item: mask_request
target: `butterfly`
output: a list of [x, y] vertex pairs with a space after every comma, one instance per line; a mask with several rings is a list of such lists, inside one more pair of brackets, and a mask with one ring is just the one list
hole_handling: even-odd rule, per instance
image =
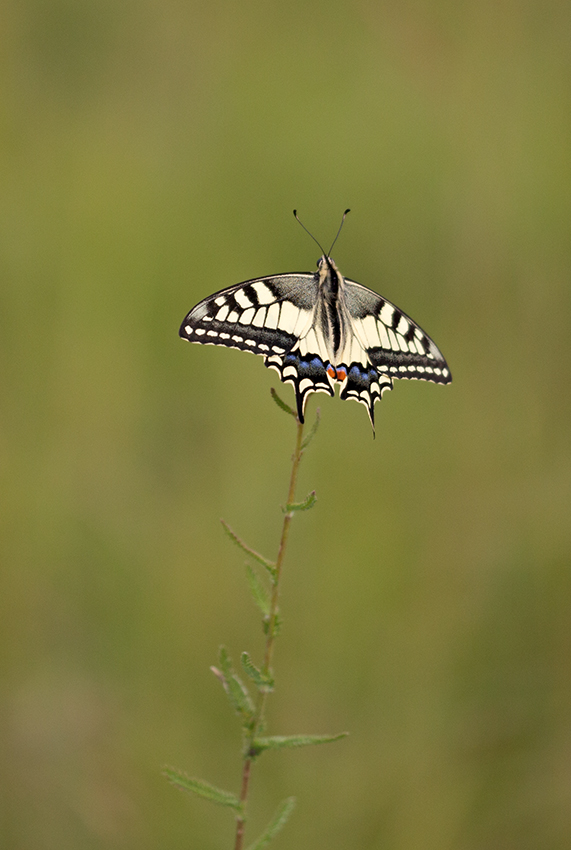
[[340, 383], [340, 398], [356, 400], [366, 406], [374, 433], [374, 404], [385, 392], [392, 389], [394, 379], [420, 379], [442, 384], [449, 384], [453, 378], [443, 355], [428, 335], [405, 313], [385, 298], [357, 282], [343, 277], [330, 255], [333, 244], [328, 252], [323, 251], [316, 272], [288, 273], [255, 278], [218, 291], [199, 302], [186, 316], [179, 331], [181, 337], [191, 342], [232, 347], [264, 356], [265, 365], [277, 371], [281, 382], [293, 384], [299, 421], [303, 423], [306, 400], [311, 393], [322, 392], [334, 396], [336, 383]]

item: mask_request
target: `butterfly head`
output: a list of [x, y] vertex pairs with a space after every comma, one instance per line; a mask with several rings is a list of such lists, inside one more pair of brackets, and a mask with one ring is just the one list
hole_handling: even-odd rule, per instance
[[318, 267], [319, 283], [320, 289], [323, 294], [328, 293], [329, 296], [336, 296], [338, 291], [343, 285], [343, 280], [338, 270], [336, 265], [329, 255], [323, 254], [318, 263]]
[[329, 255], [325, 254], [318, 260], [317, 264], [319, 277], [321, 281], [326, 279], [333, 280], [337, 280], [340, 276], [340, 274], [336, 264], [332, 258]]

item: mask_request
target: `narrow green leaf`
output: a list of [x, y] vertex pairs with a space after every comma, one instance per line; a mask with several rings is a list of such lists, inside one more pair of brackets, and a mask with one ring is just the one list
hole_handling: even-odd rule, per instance
[[181, 771], [170, 768], [165, 768], [162, 773], [173, 785], [183, 791], [190, 792], [223, 806], [229, 807], [239, 812], [243, 811], [239, 800], [235, 795], [217, 788], [209, 783], [190, 777]]
[[272, 691], [274, 687], [274, 681], [272, 677], [268, 675], [266, 675], [254, 665], [248, 653], [243, 651], [241, 658], [242, 664], [246, 673], [254, 682], [260, 691], [268, 693]]
[[317, 407], [316, 414], [316, 418], [314, 423], [310, 431], [307, 436], [303, 441], [301, 447], [302, 450], [306, 449], [314, 437], [318, 429], [320, 422], [320, 411]]
[[230, 685], [230, 681], [224, 674], [224, 673], [214, 666], [211, 666], [210, 669], [219, 680], [221, 683], [232, 707], [238, 715], [243, 716], [242, 702], [239, 695], [236, 697], [234, 690]]
[[281, 399], [274, 388], [271, 388], [270, 392], [275, 403], [285, 412], [297, 419], [297, 415], [295, 411]]
[[221, 670], [215, 667], [210, 668], [221, 682], [232, 706], [238, 715], [242, 717], [247, 724], [251, 721], [255, 712], [255, 708], [247, 689], [238, 676], [234, 673], [231, 660], [225, 647], [221, 645], [219, 659]]
[[261, 737], [254, 739], [251, 749], [251, 756], [255, 757], [265, 750], [272, 749], [291, 748], [333, 742], [345, 737], [350, 733], [344, 732], [339, 734], [331, 736], [323, 735], [306, 735]]
[[255, 708], [250, 696], [246, 687], [238, 676], [235, 674], [228, 680], [229, 688], [233, 700], [237, 704], [239, 712], [247, 723], [252, 719], [255, 712]]
[[270, 610], [270, 601], [268, 593], [261, 583], [257, 574], [249, 564], [246, 564], [248, 583], [253, 597], [256, 604], [264, 616], [264, 617], [269, 616]]
[[278, 808], [272, 820], [264, 832], [247, 850], [263, 850], [275, 836], [284, 826], [292, 812], [296, 801], [294, 797], [290, 797], [283, 801]]
[[317, 500], [315, 491], [312, 491], [306, 498], [303, 502], [286, 504], [286, 505], [283, 509], [283, 513], [289, 513], [295, 511], [303, 511], [308, 510], [314, 506]]
[[267, 559], [259, 553], [247, 546], [233, 531], [223, 519], [221, 522], [225, 531], [232, 541], [251, 557], [264, 566], [271, 576], [273, 581], [275, 581], [276, 575], [276, 568], [275, 564]]

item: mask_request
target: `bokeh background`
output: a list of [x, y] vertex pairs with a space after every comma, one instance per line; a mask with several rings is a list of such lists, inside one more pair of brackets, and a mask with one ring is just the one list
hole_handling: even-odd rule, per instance
[[274, 846], [336, 850], [527, 850], [571, 847], [571, 585], [569, 329], [571, 249], [571, 5], [556, 0], [470, 3], [344, 0], [281, 3], [165, 0], [8, 0], [3, 5], [0, 211], [2, 570], [0, 603], [2, 847], [11, 850], [231, 848], [232, 814], [175, 791], [159, 773], [166, 762], [234, 791], [239, 786], [239, 731], [209, 668], [221, 642], [259, 658], [263, 635], [244, 580], [243, 557], [221, 533], [221, 516], [256, 549], [275, 555], [294, 436], [293, 424], [269, 399], [277, 380], [258, 357], [180, 342], [177, 327], [190, 306], [209, 293], [255, 275], [313, 269], [319, 251], [292, 218], [293, 207], [327, 248], [346, 206], [353, 209], [333, 254], [342, 271], [395, 301], [433, 336], [452, 365], [452, 387], [402, 381], [377, 406], [377, 438], [373, 442], [364, 407], [314, 395], [307, 413], [320, 406], [323, 425], [302, 466], [299, 495], [316, 488], [319, 504], [294, 522], [281, 606], [285, 622], [275, 658], [278, 687], [268, 712], [271, 733], [351, 731], [340, 744], [264, 756], [253, 774], [250, 841], [286, 795], [298, 796], [298, 809]]

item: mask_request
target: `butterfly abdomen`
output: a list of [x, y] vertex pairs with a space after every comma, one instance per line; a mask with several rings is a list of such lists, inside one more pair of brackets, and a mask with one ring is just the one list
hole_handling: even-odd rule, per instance
[[340, 303], [342, 296], [343, 280], [333, 261], [329, 257], [325, 256], [320, 260], [319, 289], [322, 297], [321, 302], [322, 308], [319, 318], [322, 328], [323, 337], [328, 343], [330, 357], [337, 363], [340, 351], [342, 349], [345, 336], [344, 319]]

